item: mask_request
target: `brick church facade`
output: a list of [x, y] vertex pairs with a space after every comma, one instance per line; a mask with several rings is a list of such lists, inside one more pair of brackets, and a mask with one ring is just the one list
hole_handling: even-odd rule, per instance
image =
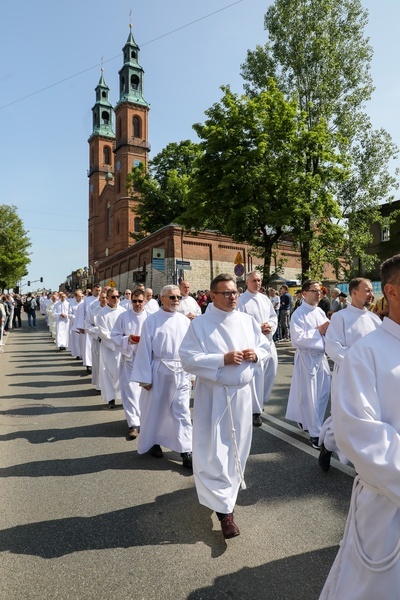
[[[123, 65], [119, 72], [119, 100], [114, 108], [109, 101], [109, 89], [102, 74], [96, 89], [96, 100], [92, 109], [93, 117], [93, 131], [89, 138], [89, 170], [88, 271], [82, 284], [89, 285], [96, 281], [106, 285], [113, 281], [120, 290], [134, 287], [139, 282], [159, 293], [162, 286], [186, 278], [191, 282], [193, 290], [208, 289], [211, 279], [222, 272], [236, 273], [238, 282], [242, 281], [247, 272], [262, 264], [262, 260], [253, 255], [249, 246], [236, 243], [227, 237], [211, 231], [206, 231], [199, 235], [191, 235], [175, 224], [168, 225], [137, 242], [129, 234], [140, 231], [140, 218], [135, 212], [137, 202], [127, 194], [126, 185], [128, 173], [141, 162], [147, 167], [149, 158], [149, 105], [143, 96], [144, 73], [139, 61], [139, 50], [131, 31], [123, 50]], [[278, 247], [277, 260], [284, 256], [285, 263], [283, 277], [292, 280], [299, 279], [300, 265], [298, 254], [294, 252], [290, 244], [282, 244]]]

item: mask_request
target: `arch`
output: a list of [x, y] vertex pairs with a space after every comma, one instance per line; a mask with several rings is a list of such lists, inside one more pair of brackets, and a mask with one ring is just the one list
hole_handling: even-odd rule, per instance
[[137, 74], [132, 74], [130, 80], [131, 89], [136, 90], [140, 89], [139, 88], [140, 80]]
[[133, 137], [137, 138], [141, 138], [142, 136], [142, 121], [140, 117], [136, 115], [133, 118], [132, 122], [133, 126]]
[[103, 126], [104, 125], [109, 125], [110, 121], [110, 114], [107, 110], [103, 110], [101, 114], [101, 118]]

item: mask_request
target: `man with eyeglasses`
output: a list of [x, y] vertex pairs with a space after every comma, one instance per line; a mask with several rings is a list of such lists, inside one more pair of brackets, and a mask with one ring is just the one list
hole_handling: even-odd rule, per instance
[[330, 369], [325, 353], [325, 335], [330, 322], [322, 309], [318, 307], [322, 292], [318, 281], [308, 280], [302, 285], [303, 302], [292, 315], [290, 326], [291, 342], [296, 351], [294, 362], [294, 367], [287, 407], [286, 418], [297, 422], [301, 428], [309, 433], [311, 446], [316, 449], [320, 449], [319, 442], [320, 431], [323, 424], [330, 391]]
[[263, 363], [261, 377], [257, 377], [255, 381], [259, 390], [257, 395], [254, 396], [253, 417], [253, 426], [258, 427], [262, 425], [261, 413], [263, 412], [265, 403], [267, 403], [270, 397], [277, 372], [278, 362], [278, 358], [276, 349], [273, 339], [273, 335], [277, 329], [278, 319], [274, 308], [269, 298], [264, 294], [260, 292], [261, 286], [261, 277], [259, 271], [252, 271], [247, 275], [246, 282], [247, 290], [241, 294], [238, 300], [238, 310], [244, 312], [253, 316], [259, 325], [263, 334], [267, 336], [271, 346], [271, 358]]
[[100, 391], [99, 372], [100, 348], [100, 339], [97, 324], [97, 315], [107, 304], [107, 291], [101, 291], [99, 295], [98, 301], [93, 302], [90, 306], [85, 317], [85, 330], [91, 339], [91, 357], [92, 371], [91, 375], [92, 385], [94, 385], [97, 391]]
[[144, 309], [145, 305], [144, 291], [137, 289], [132, 292], [132, 310], [126, 311], [119, 315], [111, 331], [111, 338], [114, 342], [118, 351], [121, 353], [120, 374], [120, 381], [122, 402], [128, 426], [128, 439], [136, 439], [139, 433], [140, 421], [140, 410], [139, 401], [141, 389], [138, 383], [131, 381], [131, 375], [138, 345], [140, 338], [143, 325], [148, 315]]
[[199, 502], [216, 512], [224, 538], [228, 539], [239, 535], [240, 531], [233, 519], [233, 512], [240, 487], [245, 488], [244, 472], [251, 445], [253, 401], [255, 390], [253, 379], [257, 370], [261, 369], [261, 363], [270, 357], [270, 345], [268, 339], [262, 334], [260, 326], [251, 315], [237, 311], [238, 293], [235, 281], [229, 274], [220, 274], [211, 283], [210, 295], [212, 302], [205, 313], [193, 320], [180, 348], [180, 354], [185, 371], [196, 376], [193, 422], [193, 469]]
[[121, 398], [119, 378], [119, 373], [121, 354], [117, 349], [115, 344], [111, 337], [111, 331], [118, 317], [125, 309], [119, 305], [119, 301], [120, 295], [116, 287], [110, 287], [107, 291], [107, 297], [108, 305], [99, 311], [96, 323], [98, 330], [100, 345], [99, 370], [99, 382], [102, 399], [107, 402], [110, 409], [115, 409], [115, 400]]
[[148, 316], [143, 326], [134, 364], [131, 379], [143, 388], [140, 398], [141, 425], [138, 446], [138, 455], [149, 451], [153, 457], [163, 458], [162, 445], [181, 454], [183, 467], [192, 469], [192, 429], [190, 411], [190, 377], [183, 369], [179, 355], [179, 347], [190, 325], [189, 319], [177, 312], [181, 297], [177, 285], [165, 285], [161, 291], [161, 309]]

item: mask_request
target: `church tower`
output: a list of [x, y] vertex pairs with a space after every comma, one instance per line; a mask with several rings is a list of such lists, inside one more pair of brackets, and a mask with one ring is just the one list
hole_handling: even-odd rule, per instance
[[149, 106], [143, 95], [144, 72], [139, 62], [139, 54], [140, 50], [131, 32], [123, 49], [123, 65], [119, 72], [119, 100], [115, 108], [116, 131], [115, 156], [115, 197], [113, 211], [113, 252], [117, 252], [135, 243], [129, 234], [140, 230], [139, 218], [135, 214], [136, 202], [129, 197], [126, 186], [127, 182], [127, 175], [131, 172], [133, 167], [143, 162], [147, 170], [150, 145], [148, 141], [148, 122]]
[[115, 136], [112, 126], [113, 108], [109, 100], [109, 89], [104, 79], [103, 70], [98, 84], [95, 89], [96, 95], [96, 102], [92, 109], [93, 117], [93, 131], [88, 141], [90, 152], [88, 178], [89, 176], [89, 224], [88, 228], [89, 238], [88, 242], [89, 246], [88, 253], [90, 267], [94, 269], [94, 262], [105, 257], [107, 247], [104, 243], [107, 237], [110, 221], [110, 212], [105, 204], [104, 196], [112, 197], [114, 188], [114, 162]]
[[[119, 99], [114, 111], [109, 99], [109, 89], [102, 74], [96, 89], [96, 102], [92, 109], [93, 115], [93, 130], [89, 139], [90, 155], [89, 172], [89, 266], [93, 271], [96, 267], [96, 263], [132, 245], [135, 241], [129, 234], [140, 230], [139, 217], [134, 213], [137, 202], [127, 194], [127, 176], [141, 161], [147, 169], [150, 146], [148, 139], [148, 120], [149, 106], [143, 96], [144, 72], [139, 62], [139, 49], [130, 30], [128, 39], [123, 49], [123, 65], [119, 72]], [[115, 112], [115, 135], [112, 116]]]

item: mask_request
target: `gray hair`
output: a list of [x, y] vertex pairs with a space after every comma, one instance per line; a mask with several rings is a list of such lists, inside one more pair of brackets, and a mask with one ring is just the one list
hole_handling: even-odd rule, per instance
[[161, 290], [160, 295], [162, 297], [169, 295], [168, 293], [172, 291], [173, 290], [179, 290], [179, 286], [178, 285], [170, 284], [169, 285], [165, 285]]

